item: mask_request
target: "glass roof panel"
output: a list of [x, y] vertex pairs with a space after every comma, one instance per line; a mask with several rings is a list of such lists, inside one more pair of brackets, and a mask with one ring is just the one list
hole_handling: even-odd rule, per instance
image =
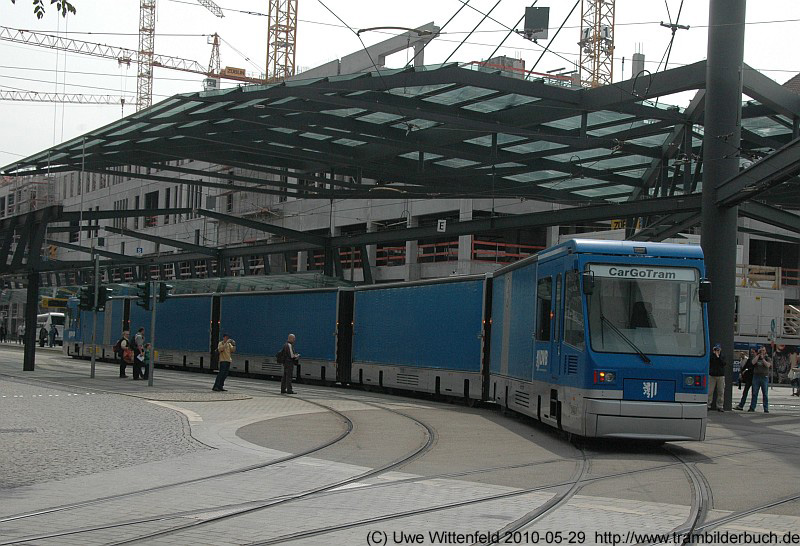
[[142, 144], [154, 141], [159, 140], [160, 137], [149, 137], [137, 141], [138, 144]]
[[207, 120], [198, 120], [179, 126], [180, 129], [189, 128], [197, 126], [203, 124], [207, 122]]
[[670, 133], [663, 133], [665, 134], [653, 135], [649, 136], [641, 137], [634, 139], [626, 140], [626, 144], [627, 143], [646, 146], [661, 146], [666, 140]]
[[321, 127], [328, 131], [350, 134], [350, 131], [345, 130], [343, 129], [325, 126]]
[[173, 126], [176, 125], [173, 121], [172, 123], [166, 123], [157, 125], [149, 128], [143, 131], [143, 132], [148, 133], [161, 131], [162, 130]]
[[227, 118], [222, 120], [214, 122], [214, 125], [221, 125], [229, 123], [235, 121], [234, 118]]
[[533, 171], [514, 175], [504, 176], [504, 179], [520, 182], [533, 182], [541, 180], [545, 180], [557, 177], [562, 177], [565, 173], [551, 170], [540, 170], [538, 171]]
[[463, 102], [470, 101], [487, 95], [496, 94], [494, 90], [471, 86], [465, 86], [439, 94], [427, 97], [422, 100], [438, 104], [447, 105], [455, 105]]
[[461, 108], [483, 113], [490, 113], [515, 107], [537, 101], [542, 99], [512, 93], [483, 101], [463, 106]]
[[644, 174], [647, 170], [646, 168], [637, 168], [629, 170], [621, 170], [615, 171], [615, 174], [624, 176], [632, 178], [641, 179]]
[[367, 144], [366, 142], [353, 139], [348, 139], [343, 138], [332, 141], [334, 144], [338, 144], [351, 147], [363, 145]]
[[300, 133], [299, 136], [302, 137], [309, 138], [317, 140], [327, 140], [333, 138], [332, 136], [316, 133], [310, 132], [306, 132], [304, 133]]
[[604, 110], [600, 111], [588, 113], [587, 122], [589, 127], [596, 125], [619, 121], [627, 119], [634, 118], [635, 116], [627, 114]]
[[127, 143], [131, 141], [127, 139], [122, 139], [124, 140], [113, 141], [106, 144], [105, 147], [116, 147]]
[[171, 98], [163, 101], [144, 110], [138, 112], [132, 115], [130, 119], [136, 119], [148, 116], [163, 110], [172, 106], [180, 102], [180, 100], [176, 98]]
[[341, 108], [343, 109], [324, 110], [320, 111], [321, 114], [325, 114], [332, 115], [340, 117], [348, 117], [356, 115], [367, 111], [361, 108]]
[[453, 168], [460, 168], [472, 166], [479, 164], [479, 162], [475, 161], [458, 158], [445, 159], [447, 160], [439, 161], [435, 162], [435, 164]]
[[269, 130], [287, 134], [293, 134], [297, 132], [296, 130], [280, 127], [271, 127], [267, 129]]
[[441, 123], [429, 120], [418, 118], [410, 120], [391, 125], [393, 127], [405, 130], [415, 131], [427, 129], [436, 126], [441, 125]]
[[603, 197], [615, 195], [622, 193], [629, 193], [633, 190], [631, 186], [621, 185], [615, 185], [611, 186], [607, 186], [598, 188], [594, 188], [576, 191], [570, 193], [587, 197]]
[[503, 150], [514, 153], [525, 154], [560, 149], [568, 146], [561, 144], [559, 144], [547, 141], [534, 141], [503, 148]]
[[625, 156], [619, 155], [608, 159], [600, 160], [583, 166], [594, 168], [611, 169], [634, 165], [650, 164], [651, 159], [647, 157], [638, 155], [629, 155]]
[[579, 151], [569, 152], [552, 156], [548, 156], [547, 159], [560, 162], [568, 162], [579, 163], [584, 160], [596, 157], [610, 154], [610, 150], [604, 149], [590, 149]]
[[[523, 137], [519, 136], [502, 133], [497, 133], [497, 138], [498, 146], [519, 141], [524, 139]], [[466, 140], [464, 142], [486, 147], [491, 147], [492, 143], [492, 135], [485, 135], [482, 136]]]
[[385, 92], [399, 96], [410, 97], [416, 97], [420, 95], [426, 94], [452, 87], [457, 84], [451, 84], [424, 85], [420, 86], [402, 87], [392, 88]]
[[269, 103], [269, 106], [274, 106], [278, 105], [285, 104], [294, 100], [296, 100], [296, 97], [291, 96], [287, 96], [289, 97], [282, 98]]
[[579, 128], [581, 125], [581, 115], [576, 115], [578, 116], [574, 116], [562, 119], [551, 122], [544, 123], [541, 125], [549, 127], [566, 130], [571, 130]]
[[236, 106], [231, 107], [230, 110], [237, 110], [249, 108], [255, 106], [256, 104], [260, 104], [265, 102], [269, 99], [263, 98], [254, 99], [240, 104]]
[[591, 130], [587, 130], [587, 134], [591, 136], [604, 136], [652, 124], [650, 120], [633, 120], [631, 121], [627, 121], [619, 124]]
[[779, 135], [791, 134], [792, 130], [777, 122], [767, 117], [760, 117], [756, 118], [741, 119], [742, 127], [750, 130], [763, 137], [769, 137]]
[[[497, 169], [502, 169], [509, 168], [524, 167], [526, 164], [511, 162], [504, 163], [493, 165]], [[491, 169], [492, 165], [484, 166], [478, 168], [480, 169]]]
[[212, 104], [204, 108], [191, 112], [190, 115], [195, 115], [207, 113], [224, 107], [233, 104], [233, 101], [223, 101], [216, 103]]
[[[90, 140], [85, 143], [85, 148], [89, 148], [98, 144], [105, 142], [105, 139], [92, 139], [94, 140]], [[75, 147], [70, 150], [74, 151], [80, 151], [84, 148], [83, 144], [80, 145]], [[46, 153], [42, 154], [40, 155], [45, 155]]]
[[371, 123], [376, 124], [384, 124], [404, 118], [403, 116], [381, 112], [373, 112], [373, 113], [362, 116], [354, 119], [359, 121]]
[[[419, 160], [419, 152], [415, 151], [399, 155], [398, 157], [414, 160]], [[438, 159], [443, 157], [442, 155], [433, 153], [424, 153], [424, 160], [427, 161]]]
[[540, 187], [550, 189], [570, 190], [587, 187], [595, 186], [607, 183], [600, 180], [588, 178], [570, 178], [572, 177], [557, 181], [539, 184]]
[[202, 105], [205, 103], [198, 101], [187, 101], [162, 113], [154, 116], [150, 119], [160, 119], [172, 116], [194, 108]]
[[128, 125], [128, 126], [111, 133], [107, 133], [107, 136], [111, 137], [123, 135], [137, 130], [146, 127], [150, 124], [141, 122], [139, 123], [135, 123]]
[[271, 146], [276, 146], [286, 148], [295, 149], [295, 146], [270, 141], [270, 142], [267, 143]]

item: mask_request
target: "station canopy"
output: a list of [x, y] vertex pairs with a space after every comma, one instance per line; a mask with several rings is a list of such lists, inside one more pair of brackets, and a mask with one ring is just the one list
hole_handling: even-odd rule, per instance
[[[175, 95], [152, 107], [0, 169], [5, 175], [76, 171], [116, 174], [130, 166], [138, 166], [132, 177], [171, 182], [177, 173], [188, 184], [202, 176], [206, 186], [270, 193], [297, 191], [310, 198], [404, 198], [515, 197], [573, 204], [612, 203], [655, 197], [697, 194], [702, 188], [702, 151], [706, 62], [701, 62], [592, 89], [574, 86], [564, 79], [537, 77], [474, 64], [451, 64], [381, 71]], [[790, 142], [798, 130], [800, 96], [746, 66], [743, 79], [742, 143], [730, 148], [743, 164], [752, 163]], [[777, 205], [794, 202], [800, 194], [795, 179], [762, 193], [759, 198]], [[241, 169], [216, 172], [193, 170], [187, 159]], [[681, 108], [668, 104], [678, 99], [689, 106]]]

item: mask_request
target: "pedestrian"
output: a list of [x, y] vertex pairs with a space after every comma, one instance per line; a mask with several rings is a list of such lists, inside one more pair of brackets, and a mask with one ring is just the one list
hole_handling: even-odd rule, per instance
[[149, 379], [149, 374], [150, 366], [152, 351], [152, 347], [150, 343], [146, 343], [144, 346], [143, 361], [144, 366], [142, 375], [143, 379]]
[[126, 365], [125, 354], [130, 348], [129, 331], [124, 330], [121, 337], [112, 349], [114, 351], [115, 357], [120, 360], [119, 375], [120, 378], [126, 378]]
[[295, 364], [299, 363], [300, 354], [294, 351], [296, 336], [293, 334], [289, 334], [286, 342], [284, 345], [281, 353], [282, 355], [283, 373], [281, 385], [281, 394], [295, 394], [292, 388], [292, 376]]
[[219, 355], [219, 370], [213, 387], [212, 388], [213, 391], [227, 391], [224, 388], [224, 383], [228, 375], [232, 361], [232, 353], [235, 352], [236, 345], [234, 340], [230, 339], [229, 334], [223, 334], [223, 339], [219, 342], [217, 350]]
[[794, 365], [790, 370], [788, 374], [793, 390], [792, 395], [800, 397], [800, 362], [796, 361]]
[[48, 337], [48, 333], [46, 328], [43, 324], [39, 331], [39, 343], [40, 347], [44, 347]]
[[49, 346], [53, 348], [56, 344], [57, 335], [58, 335], [57, 329], [55, 324], [52, 324], [50, 329], [49, 336]]
[[145, 344], [144, 339], [144, 328], [140, 327], [134, 337], [133, 344], [134, 359], [132, 368], [133, 374], [133, 380], [139, 380], [142, 375], [141, 368], [144, 361], [144, 348]]
[[17, 341], [18, 345], [24, 343], [25, 327], [24, 323], [18, 326], [17, 331], [18, 336]]
[[749, 356], [740, 370], [740, 387], [743, 382], [745, 388], [738, 406], [734, 409], [740, 410], [744, 410], [744, 405], [747, 400], [748, 393], [750, 392], [753, 381], [753, 372], [756, 360], [757, 360], [757, 353], [755, 349], [750, 349], [750, 354]]
[[5, 343], [6, 341], [7, 331], [5, 325], [0, 325], [0, 342]]
[[718, 343], [714, 345], [710, 358], [709, 373], [708, 400], [708, 409], [711, 410], [714, 396], [716, 392], [716, 408], [718, 412], [723, 412], [724, 393], [725, 383], [725, 371], [726, 363], [721, 353], [721, 345]]
[[769, 374], [772, 367], [772, 361], [766, 353], [766, 349], [762, 344], [759, 349], [754, 366], [752, 386], [752, 397], [750, 406], [747, 412], [754, 412], [757, 404], [758, 392], [762, 390], [764, 412], [769, 414], [768, 403]]

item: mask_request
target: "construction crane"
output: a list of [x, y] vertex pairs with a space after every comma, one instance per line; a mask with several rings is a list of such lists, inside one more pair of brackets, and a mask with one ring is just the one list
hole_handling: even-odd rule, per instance
[[584, 86], [594, 87], [611, 84], [613, 79], [614, 30], [615, 10], [615, 0], [582, 0], [581, 7], [581, 38], [579, 42], [580, 48], [580, 78]]
[[269, 0], [268, 19], [268, 32], [266, 66], [268, 81], [278, 81], [295, 75], [295, 54], [297, 23], [297, 0]]
[[15, 101], [40, 102], [56, 102], [72, 104], [94, 104], [119, 105], [123, 106], [130, 100], [123, 97], [117, 96], [52, 93], [28, 91], [4, 91], [0, 90], [0, 100]]
[[[72, 39], [59, 36], [5, 27], [0, 26], [0, 40], [30, 45], [113, 60], [128, 66], [134, 63], [140, 68], [137, 80], [137, 109], [143, 109], [142, 97], [146, 98], [145, 104], [152, 104], [152, 67], [164, 68], [203, 75], [215, 78], [221, 78], [249, 83], [266, 83], [262, 78], [252, 78], [242, 74], [236, 74], [225, 71], [210, 73], [207, 67], [196, 61], [179, 57], [154, 54], [146, 51], [142, 53], [130, 49]], [[148, 59], [144, 64], [139, 63], [142, 57]], [[140, 80], [145, 76], [149, 81], [144, 83]]]

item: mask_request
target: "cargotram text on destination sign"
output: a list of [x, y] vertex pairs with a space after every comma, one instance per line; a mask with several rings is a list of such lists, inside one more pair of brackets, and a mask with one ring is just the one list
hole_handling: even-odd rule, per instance
[[608, 272], [609, 276], [625, 278], [661, 279], [666, 280], [676, 280], [676, 273], [672, 271], [659, 270], [655, 269], [632, 267], [634, 268], [627, 268], [609, 267]]

